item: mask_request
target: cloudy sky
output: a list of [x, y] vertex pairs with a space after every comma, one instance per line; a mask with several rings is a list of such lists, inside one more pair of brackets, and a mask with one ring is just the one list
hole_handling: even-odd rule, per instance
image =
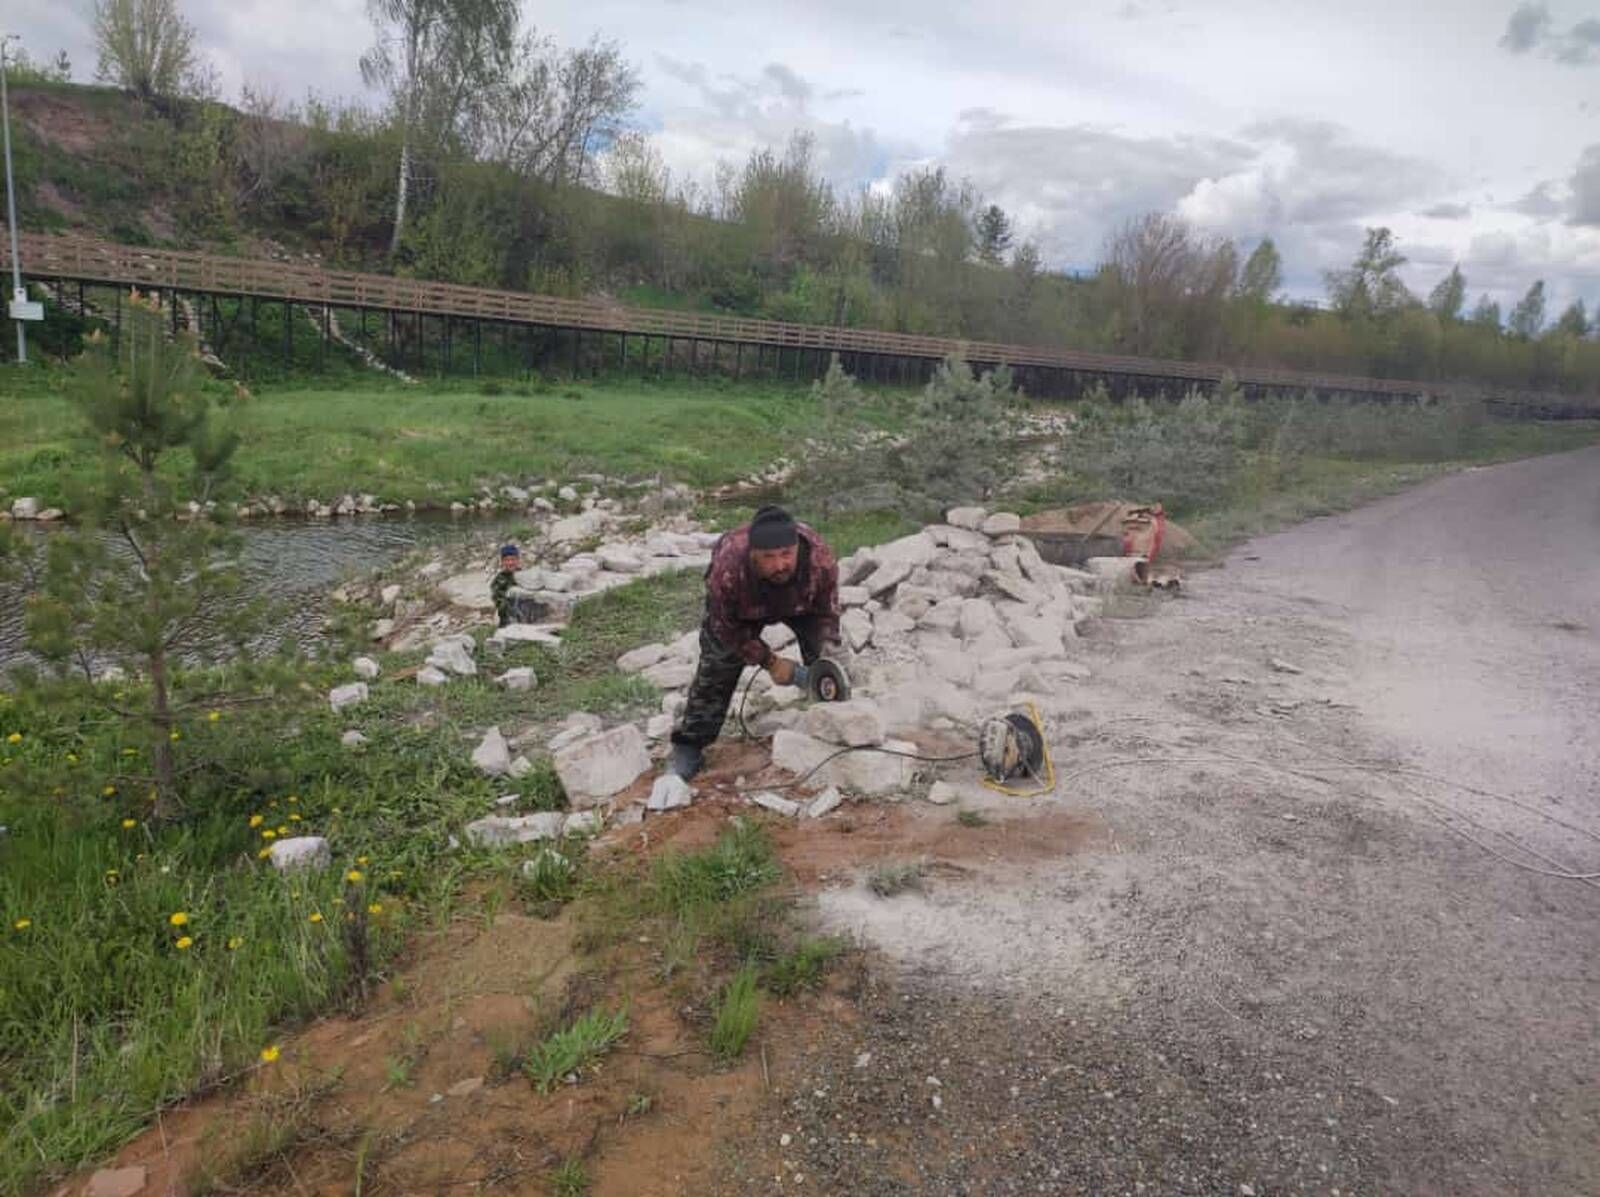
[[[908, 165], [940, 161], [1009, 210], [1055, 266], [1090, 268], [1110, 227], [1150, 209], [1176, 210], [1199, 226], [1250, 245], [1265, 234], [1278, 240], [1294, 294], [1319, 295], [1321, 269], [1349, 261], [1367, 224], [1392, 226], [1409, 258], [1407, 281], [1423, 294], [1458, 260], [1472, 289], [1509, 302], [1543, 276], [1556, 303], [1600, 301], [1600, 0], [1519, 4], [1501, 0], [1049, 0], [923, 0], [916, 6], [879, 0], [548, 0], [524, 4], [526, 20], [568, 44], [598, 32], [621, 39], [645, 82], [639, 119], [679, 174], [707, 179], [718, 158], [741, 160], [753, 146], [782, 144], [796, 128], [814, 133], [823, 167], [840, 187], [882, 186]], [[358, 55], [371, 39], [363, 0], [180, 0], [231, 94], [246, 80], [286, 94], [359, 95]], [[39, 57], [65, 46], [82, 77], [93, 67], [84, 0], [0, 0], [0, 16]]]

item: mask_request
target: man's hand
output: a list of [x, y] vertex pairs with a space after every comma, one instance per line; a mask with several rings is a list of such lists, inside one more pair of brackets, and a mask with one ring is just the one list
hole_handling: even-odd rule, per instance
[[786, 686], [794, 684], [794, 677], [796, 670], [796, 663], [791, 659], [773, 655], [767, 666], [767, 670], [775, 685]]

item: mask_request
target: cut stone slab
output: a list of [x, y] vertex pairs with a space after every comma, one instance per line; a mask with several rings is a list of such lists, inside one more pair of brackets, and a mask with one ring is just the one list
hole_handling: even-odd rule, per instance
[[589, 836], [597, 835], [604, 827], [603, 811], [592, 809], [584, 811], [567, 814], [562, 824], [562, 836], [582, 835]]
[[947, 633], [954, 633], [959, 626], [961, 615], [961, 603], [954, 601], [946, 601], [929, 609], [919, 620], [919, 627], [930, 630]]
[[814, 738], [839, 746], [881, 745], [885, 738], [883, 715], [875, 703], [867, 699], [856, 698], [846, 702], [817, 703], [807, 710], [802, 721], [802, 730]]
[[332, 710], [337, 711], [365, 702], [370, 694], [366, 682], [356, 682], [332, 688], [328, 696]]
[[507, 775], [515, 779], [521, 779], [533, 771], [533, 763], [525, 756], [519, 755], [511, 760]]
[[370, 657], [360, 656], [353, 660], [352, 667], [357, 676], [365, 681], [375, 680], [381, 673], [379, 663]]
[[490, 589], [491, 579], [480, 570], [461, 573], [447, 578], [439, 583], [439, 589], [453, 605], [471, 610], [488, 611], [495, 609]]
[[982, 598], [970, 598], [963, 601], [961, 605], [958, 628], [963, 639], [972, 640], [999, 626], [999, 616], [992, 603]]
[[905, 563], [914, 568], [929, 564], [939, 553], [939, 547], [933, 538], [921, 531], [874, 547], [871, 552], [880, 569], [887, 563]]
[[555, 629], [559, 625], [545, 624], [529, 624], [513, 623], [496, 628], [489, 639], [496, 644], [519, 643], [533, 643], [554, 646], [559, 646], [562, 642]]
[[436, 642], [432, 648], [426, 662], [430, 667], [461, 676], [475, 676], [478, 670], [469, 647], [463, 645], [460, 638], [451, 637]]
[[281, 871], [289, 871], [308, 868], [322, 868], [331, 865], [331, 852], [327, 839], [319, 836], [298, 836], [276, 840], [270, 848], [269, 858], [274, 867]]
[[877, 567], [860, 585], [874, 597], [878, 597], [904, 581], [915, 567], [912, 562], [904, 560], [894, 560], [885, 562]]
[[1046, 655], [1057, 655], [1063, 651], [1062, 622], [1049, 616], [1028, 614], [1026, 610], [1016, 611], [1007, 609], [1005, 623], [1017, 645], [1036, 648]]
[[540, 812], [523, 816], [487, 816], [467, 824], [464, 830], [468, 840], [481, 846], [497, 846], [533, 842], [560, 837], [566, 816], [561, 812]]
[[838, 590], [838, 596], [841, 607], [845, 609], [863, 606], [871, 597], [870, 591], [860, 586], [841, 586]]
[[697, 667], [695, 663], [670, 658], [643, 670], [641, 676], [662, 690], [672, 690], [684, 688], [689, 685], [695, 675]]
[[957, 507], [949, 510], [946, 514], [946, 522], [951, 526], [962, 529], [975, 530], [980, 530], [988, 515], [987, 511], [981, 507]]
[[41, 509], [39, 500], [35, 497], [21, 497], [14, 500], [11, 506], [12, 517], [17, 520], [33, 520], [37, 518]]
[[538, 681], [535, 671], [530, 667], [516, 667], [506, 671], [495, 679], [497, 683], [509, 691], [525, 691], [534, 688]]
[[598, 555], [602, 568], [614, 573], [633, 574], [641, 572], [644, 568], [644, 562], [638, 555], [627, 549], [616, 546], [604, 546], [599, 550]]
[[510, 773], [511, 759], [508, 744], [496, 725], [488, 729], [482, 740], [472, 753], [472, 762], [480, 771], [490, 776], [502, 776]]
[[126, 1167], [98, 1170], [93, 1173], [83, 1191], [84, 1197], [134, 1197], [145, 1189], [147, 1181], [147, 1168], [141, 1164]]
[[895, 612], [913, 621], [918, 621], [932, 608], [941, 596], [938, 592], [929, 588], [913, 585], [909, 580], [897, 589], [893, 608]]
[[671, 715], [661, 713], [650, 717], [646, 724], [646, 737], [654, 741], [664, 740], [670, 735], [674, 721]]
[[692, 789], [682, 777], [674, 773], [665, 773], [656, 779], [646, 805], [648, 811], [661, 812], [688, 807], [692, 800]]
[[926, 797], [929, 802], [936, 805], [947, 805], [953, 802], [958, 798], [958, 794], [954, 787], [943, 781], [933, 783]]
[[416, 680], [420, 685], [433, 687], [446, 685], [448, 681], [448, 675], [432, 665], [426, 665], [419, 669], [416, 675]]
[[380, 602], [385, 606], [392, 606], [398, 600], [401, 593], [401, 587], [397, 584], [391, 584], [384, 587], [380, 592]]
[[871, 642], [873, 634], [873, 618], [862, 608], [853, 608], [844, 612], [841, 618], [841, 632], [853, 652], [860, 652]]
[[830, 786], [814, 798], [805, 807], [803, 813], [805, 818], [812, 819], [820, 818], [830, 813], [841, 805], [843, 801], [843, 797], [837, 787]]
[[980, 530], [985, 534], [991, 536], [1009, 535], [1021, 531], [1021, 517], [1015, 513], [1005, 512], [999, 512], [988, 516], [980, 525]]
[[360, 747], [366, 745], [368, 740], [363, 733], [355, 729], [351, 729], [342, 734], [341, 744], [346, 747]]
[[772, 791], [762, 791], [750, 796], [749, 801], [756, 805], [785, 817], [795, 817], [801, 809], [800, 803], [783, 797]]
[[606, 526], [606, 519], [603, 513], [594, 510], [554, 521], [550, 526], [548, 533], [550, 541], [555, 544], [570, 543], [585, 540], [598, 535]]
[[[880, 796], [902, 791], [908, 787], [913, 775], [912, 762], [906, 758], [865, 751], [847, 753], [821, 764], [839, 751], [838, 747], [785, 728], [773, 736], [772, 763], [798, 776], [810, 773], [807, 781], [834, 785], [869, 796]], [[915, 752], [915, 746], [899, 741], [886, 741], [884, 746]]]
[[554, 765], [571, 805], [578, 809], [584, 809], [619, 793], [652, 767], [646, 743], [638, 727], [632, 724], [623, 724], [606, 732], [569, 744], [554, 754]]
[[896, 610], [885, 610], [875, 615], [873, 621], [873, 637], [881, 645], [889, 641], [899, 640], [909, 634], [915, 627], [915, 621]]
[[373, 622], [369, 634], [369, 638], [374, 641], [382, 641], [392, 634], [396, 625], [395, 619], [383, 618]]
[[1025, 580], [1019, 572], [992, 570], [984, 575], [984, 580], [1011, 599], [1020, 603], [1035, 605], [1045, 602], [1048, 597], [1046, 593], [1032, 583]]
[[653, 643], [633, 649], [619, 657], [616, 662], [617, 669], [626, 673], [636, 673], [655, 665], [668, 657], [671, 651], [665, 644]]
[[925, 530], [927, 534], [938, 539], [945, 548], [956, 552], [979, 553], [989, 553], [991, 540], [978, 531], [953, 525], [936, 525]]

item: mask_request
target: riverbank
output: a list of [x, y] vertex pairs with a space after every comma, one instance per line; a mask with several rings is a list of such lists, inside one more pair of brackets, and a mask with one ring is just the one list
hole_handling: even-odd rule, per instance
[[[572, 383], [427, 383], [409, 388], [380, 381], [345, 389], [281, 386], [242, 396], [216, 385], [224, 415], [244, 441], [231, 474], [210, 497], [226, 504], [245, 504], [265, 513], [333, 512], [348, 495], [355, 510], [382, 507], [416, 510], [518, 509], [537, 496], [559, 505], [559, 488], [583, 474], [638, 481], [655, 478], [703, 489], [761, 476], [815, 433], [819, 410], [808, 388], [723, 380], [645, 380], [631, 378]], [[71, 508], [71, 493], [98, 469], [98, 449], [85, 434], [71, 398], [71, 376], [63, 372], [24, 372], [0, 371], [0, 391], [9, 395], [0, 408], [0, 509], [21, 497], [37, 498], [40, 508]], [[862, 416], [864, 429], [895, 430], [904, 422], [904, 396], [886, 392]], [[173, 481], [182, 485], [186, 463], [173, 459]]]

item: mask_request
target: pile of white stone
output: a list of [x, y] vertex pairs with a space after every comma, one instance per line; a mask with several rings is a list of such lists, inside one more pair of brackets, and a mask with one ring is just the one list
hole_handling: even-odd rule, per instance
[[[804, 704], [798, 688], [774, 686], [765, 671], [748, 672], [735, 698], [728, 729], [737, 730], [741, 718], [755, 736], [773, 735], [772, 763], [806, 779], [805, 788], [837, 787], [870, 797], [904, 793], [919, 773], [915, 744], [903, 737], [919, 731], [973, 732], [987, 715], [1031, 701], [1047, 712], [1070, 700], [1072, 684], [1090, 675], [1074, 652], [1081, 628], [1101, 610], [1101, 581], [1092, 574], [1047, 563], [1024, 535], [1017, 515], [960, 507], [947, 513], [948, 523], [855, 554], [840, 563], [841, 626], [855, 695], [847, 704]], [[619, 669], [640, 674], [663, 690], [662, 710], [645, 728], [650, 739], [663, 739], [683, 707], [699, 654], [698, 631], [667, 644], [644, 645], [617, 660]], [[764, 638], [783, 655], [799, 657], [791, 632], [780, 626], [767, 629]], [[655, 809], [672, 809], [688, 802], [678, 787], [662, 786], [654, 798]]]
[[[647, 576], [687, 569], [704, 570], [709, 563], [709, 551], [719, 536], [714, 532], [655, 530], [642, 537], [610, 539], [589, 553], [574, 551], [574, 543], [591, 539], [610, 525], [607, 513], [590, 512], [554, 521], [545, 531], [549, 564], [528, 567], [516, 573], [517, 590], [545, 604], [558, 619], [564, 619], [578, 601]], [[453, 606], [483, 613], [494, 609], [490, 591], [493, 575], [486, 567], [449, 576], [436, 585]]]

